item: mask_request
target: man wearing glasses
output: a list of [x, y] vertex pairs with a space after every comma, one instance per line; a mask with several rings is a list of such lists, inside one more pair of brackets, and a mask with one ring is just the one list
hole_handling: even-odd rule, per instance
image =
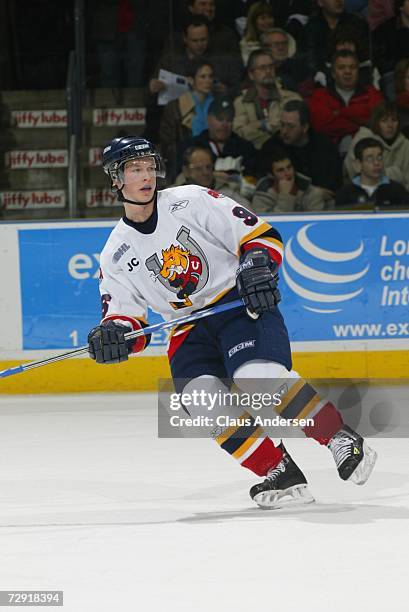
[[271, 53], [262, 50], [258, 50], [251, 53], [247, 65], [247, 70], [250, 86], [234, 101], [235, 115], [232, 129], [241, 137], [251, 141], [258, 150], [279, 129], [281, 112], [285, 103], [291, 99], [301, 99], [297, 93], [282, 88], [280, 83], [276, 79], [274, 63]]
[[312, 76], [306, 63], [300, 59], [297, 59], [293, 57], [296, 52], [296, 44], [294, 38], [284, 30], [280, 28], [273, 28], [261, 34], [261, 40], [264, 48], [270, 52], [272, 56], [274, 64], [276, 77], [278, 78], [285, 89], [295, 91], [304, 97], [310, 95], [314, 86]]

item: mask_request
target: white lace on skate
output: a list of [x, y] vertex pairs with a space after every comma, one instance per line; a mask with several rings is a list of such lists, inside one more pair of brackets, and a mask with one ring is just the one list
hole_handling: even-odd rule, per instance
[[351, 437], [347, 434], [341, 433], [337, 434], [329, 441], [328, 446], [332, 453], [336, 464], [337, 468], [347, 459], [354, 453], [352, 449], [353, 445]]
[[285, 471], [285, 461], [283, 458], [278, 465], [276, 467], [269, 470], [266, 477], [270, 480], [274, 481], [279, 475]]
[[[377, 455], [376, 451], [367, 445], [364, 440], [362, 451], [363, 455], [361, 460], [355, 469], [347, 480], [359, 485], [363, 485], [368, 479], [373, 469], [377, 459]], [[347, 459], [352, 456], [353, 456], [354, 450], [353, 438], [346, 432], [340, 432], [329, 441], [328, 446], [333, 455], [337, 468]]]
[[[254, 496], [253, 500], [256, 502], [259, 507], [266, 509], [279, 509], [285, 507], [297, 507], [316, 502], [309, 490], [307, 484], [298, 484], [283, 490], [277, 490], [263, 491]], [[284, 459], [274, 468], [269, 470], [267, 474], [267, 478], [273, 481], [281, 474], [285, 471], [286, 463]]]

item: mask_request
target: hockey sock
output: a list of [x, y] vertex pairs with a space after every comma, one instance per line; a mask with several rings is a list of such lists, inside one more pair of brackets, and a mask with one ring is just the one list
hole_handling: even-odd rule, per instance
[[258, 360], [244, 364], [235, 372], [234, 379], [238, 387], [243, 391], [248, 391], [255, 388], [259, 392], [273, 393], [279, 391], [281, 398], [281, 403], [274, 408], [275, 412], [285, 419], [312, 419], [315, 424], [302, 428], [306, 436], [314, 439], [325, 446], [333, 436], [341, 429], [344, 424], [343, 418], [332, 402], [321, 398], [317, 391], [294, 370], [290, 372], [280, 364], [263, 360]]
[[341, 415], [332, 402], [321, 398], [317, 391], [307, 382], [301, 378], [294, 378], [287, 381], [288, 390], [281, 398], [281, 404], [274, 409], [282, 417], [286, 419], [312, 419], [314, 424], [303, 428], [302, 429], [306, 436], [314, 439], [320, 443], [326, 445], [333, 436], [336, 433], [341, 429], [344, 423]]
[[255, 423], [255, 418], [233, 401], [233, 397], [240, 394], [231, 394], [229, 389], [220, 379], [210, 376], [201, 376], [189, 382], [183, 389], [183, 393], [209, 398], [213, 397], [219, 401], [211, 402], [211, 410], [208, 405], [190, 405], [188, 411], [191, 417], [206, 415], [212, 418], [213, 425], [203, 428], [203, 435], [208, 435], [215, 440], [218, 445], [240, 463], [244, 467], [252, 471], [259, 476], [265, 476], [270, 469], [275, 467], [281, 461], [283, 454], [281, 448], [276, 447], [273, 442], [266, 434], [262, 426]]
[[244, 467], [252, 471], [259, 476], [265, 476], [270, 469], [276, 467], [281, 460], [283, 455], [282, 450], [274, 445], [273, 441], [267, 436], [263, 428], [259, 425], [254, 424], [255, 419], [248, 412], [244, 412], [238, 419], [235, 419], [237, 424], [232, 425], [220, 433], [213, 434], [214, 439], [220, 446], [224, 450], [237, 460]]

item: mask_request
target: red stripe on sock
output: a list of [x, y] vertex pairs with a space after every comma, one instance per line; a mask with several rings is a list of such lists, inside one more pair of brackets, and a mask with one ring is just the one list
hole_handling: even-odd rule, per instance
[[283, 455], [282, 449], [276, 447], [270, 438], [265, 438], [262, 443], [258, 446], [254, 452], [241, 463], [242, 466], [252, 471], [259, 476], [265, 476], [269, 469], [276, 467], [281, 460]]
[[323, 445], [327, 445], [330, 439], [341, 429], [344, 424], [341, 414], [332, 403], [327, 402], [314, 417], [314, 426], [308, 426], [302, 429], [306, 436], [314, 439]]

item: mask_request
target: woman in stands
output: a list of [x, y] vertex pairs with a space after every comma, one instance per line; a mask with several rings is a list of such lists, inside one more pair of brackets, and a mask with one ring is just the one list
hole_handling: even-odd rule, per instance
[[246, 65], [251, 52], [260, 49], [262, 46], [260, 36], [274, 26], [274, 21], [272, 8], [263, 2], [257, 2], [251, 6], [248, 12], [244, 35], [240, 43], [241, 52], [244, 65]]
[[177, 152], [180, 142], [196, 136], [208, 128], [207, 119], [208, 108], [213, 100], [214, 78], [213, 66], [207, 60], [201, 59], [192, 64], [188, 77], [189, 85], [189, 90], [176, 99], [168, 103], [165, 108], [161, 122], [160, 131], [160, 141], [161, 151], [167, 165], [167, 175], [172, 181], [176, 175], [176, 165]]
[[369, 127], [361, 127], [353, 139], [349, 148], [344, 164], [345, 173], [348, 178], [352, 180], [356, 173], [356, 169], [355, 160], [353, 152], [356, 145], [359, 141], [365, 138], [374, 138], [380, 140], [383, 146], [383, 154], [385, 170], [386, 175], [391, 179], [401, 184], [407, 189], [409, 188], [409, 140], [401, 133], [398, 112], [398, 108], [394, 103], [388, 102], [381, 102], [372, 112], [369, 123]]

